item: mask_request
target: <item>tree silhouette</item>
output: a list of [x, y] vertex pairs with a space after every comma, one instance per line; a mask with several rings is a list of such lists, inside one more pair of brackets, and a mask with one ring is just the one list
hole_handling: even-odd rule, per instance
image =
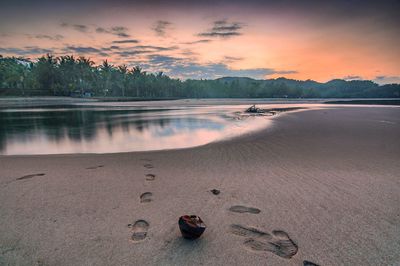
[[400, 98], [400, 84], [394, 84], [380, 86], [374, 82], [361, 80], [349, 81], [336, 79], [325, 83], [321, 83], [310, 80], [302, 81], [283, 78], [262, 80], [256, 80], [249, 78], [227, 77], [211, 80], [190, 80], [183, 81], [171, 78], [162, 72], [148, 73], [139, 66], [130, 68], [126, 65], [115, 66], [105, 60], [98, 67], [91, 59], [82, 56], [77, 58], [71, 55], [57, 57], [47, 54], [32, 62], [27, 58], [6, 57], [0, 56], [0, 95], [43, 95], [66, 96], [83, 96], [87, 93], [97, 97], [131, 97], [139, 99], [170, 98], [262, 98], [319, 98], [361, 97]]

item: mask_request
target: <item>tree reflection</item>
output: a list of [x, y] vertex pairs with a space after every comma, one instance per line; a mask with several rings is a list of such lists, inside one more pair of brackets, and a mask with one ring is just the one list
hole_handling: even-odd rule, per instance
[[3, 111], [0, 116], [0, 151], [5, 151], [8, 139], [16, 139], [19, 141], [26, 142], [37, 136], [44, 136], [49, 140], [59, 142], [67, 138], [75, 142], [90, 141], [95, 139], [99, 130], [105, 129], [111, 138], [116, 128], [121, 129], [125, 132], [129, 132], [133, 129], [138, 132], [142, 132], [151, 126], [157, 125], [163, 127], [170, 122], [170, 118], [164, 118], [150, 119], [146, 118], [147, 111], [141, 112], [137, 110], [105, 110], [69, 108], [64, 110], [56, 109], [31, 110]]

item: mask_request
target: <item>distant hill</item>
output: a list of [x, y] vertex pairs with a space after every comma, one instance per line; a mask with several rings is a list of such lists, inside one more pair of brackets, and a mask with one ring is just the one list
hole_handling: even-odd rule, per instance
[[[302, 80], [288, 79], [283, 77], [272, 79], [258, 80], [246, 77], [222, 77], [215, 80], [226, 85], [231, 85], [236, 84], [242, 86], [249, 87], [253, 86], [268, 88], [278, 87], [281, 89], [277, 93], [281, 96], [286, 96], [280, 92], [289, 90], [288, 92], [295, 90], [300, 90], [306, 93], [302, 96], [307, 98], [307, 95], [313, 95], [324, 98], [363, 98], [367, 97], [388, 98], [396, 98], [400, 97], [400, 84], [392, 84], [380, 85], [368, 80], [354, 80], [348, 81], [340, 79], [336, 79], [323, 83], [311, 80]], [[289, 97], [291, 95], [285, 95]]]

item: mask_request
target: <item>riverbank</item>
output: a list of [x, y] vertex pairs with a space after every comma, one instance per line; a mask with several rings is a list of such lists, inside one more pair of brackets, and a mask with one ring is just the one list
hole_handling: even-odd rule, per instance
[[[273, 118], [272, 126], [262, 131], [229, 140], [189, 149], [149, 152], [38, 156], [0, 156], [0, 163], [0, 264], [21, 265], [181, 265], [301, 265], [306, 260], [322, 265], [392, 265], [400, 262], [400, 207], [399, 155], [400, 109], [381, 107], [328, 107], [323, 109], [287, 113]], [[198, 214], [208, 226], [204, 234], [198, 241], [189, 241], [181, 239], [177, 223], [178, 217], [184, 214]], [[133, 236], [146, 231], [146, 238], [139, 240]], [[212, 188], [220, 190], [219, 196], [211, 193]]]

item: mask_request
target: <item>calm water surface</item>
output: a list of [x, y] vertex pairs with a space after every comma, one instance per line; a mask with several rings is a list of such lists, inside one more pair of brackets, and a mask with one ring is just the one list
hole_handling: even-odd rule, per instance
[[157, 107], [132, 106], [128, 104], [102, 103], [101, 106], [84, 105], [26, 108], [21, 109], [11, 108], [0, 110], [0, 155], [38, 154], [89, 153], [104, 153], [172, 149], [198, 146], [218, 140], [228, 138], [266, 127], [271, 121], [269, 117], [251, 117], [238, 114], [249, 105], [217, 105]]

